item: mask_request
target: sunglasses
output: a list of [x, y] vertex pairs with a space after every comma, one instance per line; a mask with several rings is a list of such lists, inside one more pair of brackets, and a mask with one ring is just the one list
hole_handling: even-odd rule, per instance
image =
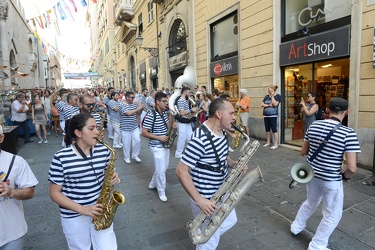
[[95, 103], [89, 103], [85, 104], [88, 108], [91, 108], [95, 106]]

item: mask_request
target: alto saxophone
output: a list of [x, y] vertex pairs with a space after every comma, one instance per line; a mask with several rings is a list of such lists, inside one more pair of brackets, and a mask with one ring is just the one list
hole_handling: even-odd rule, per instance
[[168, 141], [162, 144], [166, 148], [171, 148], [174, 142], [174, 141], [178, 134], [177, 129], [178, 128], [173, 128], [173, 123], [174, 123], [176, 119], [175, 119], [174, 115], [171, 115], [168, 124], [168, 130], [166, 135], [168, 136]]
[[[246, 193], [250, 189], [252, 185], [259, 182], [263, 182], [263, 177], [259, 167], [254, 169], [245, 175], [244, 170], [248, 162], [258, 148], [260, 144], [257, 140], [250, 144], [250, 140], [249, 139], [245, 145], [244, 150], [238, 161], [222, 185], [212, 197], [210, 201], [219, 207], [212, 216], [207, 216], [202, 210], [194, 220], [187, 223], [187, 227], [189, 230], [189, 235], [193, 244], [203, 244], [208, 241], [231, 212]], [[239, 129], [238, 127], [234, 129]], [[237, 125], [231, 124], [235, 126]]]
[[[98, 198], [96, 202], [103, 205], [102, 213], [91, 221], [94, 225], [96, 231], [106, 229], [110, 227], [113, 221], [118, 206], [125, 203], [125, 197], [122, 193], [117, 190], [113, 191], [113, 185], [111, 184], [111, 180], [113, 176], [115, 167], [116, 155], [116, 151], [101, 139], [100, 139], [98, 134], [97, 141], [110, 150], [111, 154], [110, 160], [106, 169], [106, 173], [104, 178], [102, 188]], [[99, 114], [102, 118], [102, 119], [98, 129], [99, 135], [104, 125], [105, 117], [103, 113]]]

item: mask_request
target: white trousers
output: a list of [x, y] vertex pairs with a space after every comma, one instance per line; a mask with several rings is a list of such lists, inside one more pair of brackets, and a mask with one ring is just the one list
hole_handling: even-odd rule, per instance
[[[237, 218], [236, 214], [235, 209], [233, 209], [226, 219], [223, 222], [209, 240], [205, 243], [196, 245], [196, 250], [215, 250], [219, 244], [220, 239], [221, 238], [219, 237], [231, 228], [237, 223]], [[192, 200], [191, 201], [191, 205], [192, 211], [194, 218], [198, 216], [198, 215], [201, 211], [200, 207]]]
[[114, 134], [114, 129], [110, 119], [110, 115], [108, 113], [107, 115], [107, 119], [106, 117], [107, 121], [107, 126], [108, 134], [108, 138], [113, 138]]
[[343, 186], [342, 181], [323, 181], [314, 177], [307, 185], [307, 199], [301, 206], [294, 221], [291, 226], [292, 233], [297, 234], [305, 229], [307, 221], [315, 211], [319, 205], [321, 201], [323, 201], [322, 210], [323, 217], [312, 240], [309, 244], [308, 250], [317, 250], [326, 249], [330, 235], [337, 226], [342, 216], [343, 206]]
[[107, 229], [96, 231], [92, 222], [92, 217], [82, 215], [74, 218], [61, 218], [61, 222], [62, 226], [68, 245], [69, 250], [91, 250], [91, 245], [94, 250], [117, 250], [117, 243], [116, 236], [113, 230], [113, 224]]
[[112, 121], [110, 122], [113, 128], [114, 133], [113, 138], [113, 146], [118, 146], [120, 145], [122, 140], [122, 136], [120, 130], [120, 123], [119, 123]]
[[178, 136], [176, 150], [175, 154], [178, 155], [182, 155], [186, 142], [187, 142], [191, 139], [193, 131], [192, 128], [192, 124], [190, 123], [182, 123], [178, 122]]
[[9, 242], [4, 245], [0, 246], [0, 250], [24, 250], [24, 247], [25, 235], [15, 240]]
[[155, 147], [150, 147], [150, 150], [154, 157], [154, 162], [155, 170], [152, 178], [150, 184], [155, 187], [156, 187], [159, 193], [165, 194], [166, 184], [166, 177], [165, 173], [169, 166], [170, 150], [171, 149]]
[[139, 131], [139, 129], [138, 127], [131, 131], [121, 131], [123, 147], [124, 159], [130, 159], [130, 149], [132, 146], [132, 157], [136, 157], [139, 155], [141, 147], [141, 143]]

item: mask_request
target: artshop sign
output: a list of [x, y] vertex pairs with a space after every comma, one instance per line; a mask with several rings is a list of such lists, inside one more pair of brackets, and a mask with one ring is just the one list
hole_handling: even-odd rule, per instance
[[224, 76], [229, 75], [237, 74], [238, 72], [238, 56], [234, 56], [234, 57], [229, 58], [214, 62], [210, 64], [210, 76], [211, 78]]
[[350, 30], [349, 26], [345, 26], [345, 27], [330, 31], [314, 35], [297, 40], [281, 44], [280, 47], [280, 66], [285, 66], [290, 65], [310, 62], [320, 60], [331, 59], [339, 57], [348, 56], [350, 52], [350, 48], [349, 44], [350, 38]]

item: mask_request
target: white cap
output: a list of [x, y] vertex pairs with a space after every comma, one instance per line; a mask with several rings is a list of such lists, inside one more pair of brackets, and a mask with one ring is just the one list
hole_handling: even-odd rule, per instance
[[240, 89], [240, 93], [242, 93], [247, 94], [247, 90], [245, 89]]

